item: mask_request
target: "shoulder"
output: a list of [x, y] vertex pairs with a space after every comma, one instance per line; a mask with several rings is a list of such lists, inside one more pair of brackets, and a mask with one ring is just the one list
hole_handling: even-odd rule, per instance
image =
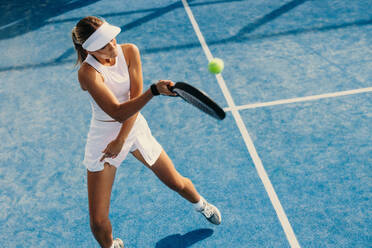
[[125, 43], [127, 44], [122, 44], [120, 45], [124, 53], [129, 53], [131, 54], [135, 53], [139, 53], [139, 49], [135, 44], [129, 43]]
[[101, 78], [100, 74], [96, 71], [93, 67], [86, 63], [83, 63], [79, 69], [78, 72], [78, 79], [83, 90], [87, 90], [88, 87], [90, 82], [97, 80], [97, 78]]
[[126, 43], [128, 44], [121, 44], [120, 47], [121, 47], [128, 65], [129, 67], [131, 63], [141, 60], [140, 59], [140, 53], [139, 49], [136, 45], [131, 43]]

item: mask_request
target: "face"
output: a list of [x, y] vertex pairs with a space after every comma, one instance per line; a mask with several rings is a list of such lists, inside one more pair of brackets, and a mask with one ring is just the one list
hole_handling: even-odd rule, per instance
[[90, 53], [96, 57], [98, 57], [102, 59], [110, 59], [114, 58], [118, 56], [118, 53], [116, 45], [116, 40], [115, 38], [112, 40], [102, 48], [98, 50], [93, 52], [88, 52]]

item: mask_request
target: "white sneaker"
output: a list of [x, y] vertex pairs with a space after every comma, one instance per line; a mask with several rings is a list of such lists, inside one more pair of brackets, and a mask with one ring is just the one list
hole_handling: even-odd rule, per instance
[[221, 215], [217, 207], [209, 203], [203, 198], [204, 207], [200, 210], [198, 212], [202, 213], [208, 221], [212, 223], [212, 224], [219, 225], [221, 222]]
[[115, 248], [124, 248], [124, 244], [122, 240], [118, 238], [117, 238], [113, 241], [113, 245], [110, 247]]

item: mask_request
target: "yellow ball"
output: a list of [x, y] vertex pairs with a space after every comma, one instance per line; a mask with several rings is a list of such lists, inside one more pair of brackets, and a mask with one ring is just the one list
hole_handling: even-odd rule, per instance
[[217, 74], [221, 73], [224, 68], [224, 64], [223, 60], [218, 58], [215, 58], [213, 59], [209, 62], [208, 67], [209, 72], [214, 73], [212, 74]]

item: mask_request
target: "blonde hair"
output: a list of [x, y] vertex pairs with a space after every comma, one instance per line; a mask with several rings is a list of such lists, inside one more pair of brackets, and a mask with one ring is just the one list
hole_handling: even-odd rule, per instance
[[72, 39], [75, 49], [77, 53], [77, 58], [76, 65], [81, 65], [86, 58], [88, 54], [86, 50], [82, 47], [82, 45], [89, 37], [91, 35], [102, 25], [104, 21], [94, 16], [87, 16], [79, 21], [76, 25], [72, 30]]

